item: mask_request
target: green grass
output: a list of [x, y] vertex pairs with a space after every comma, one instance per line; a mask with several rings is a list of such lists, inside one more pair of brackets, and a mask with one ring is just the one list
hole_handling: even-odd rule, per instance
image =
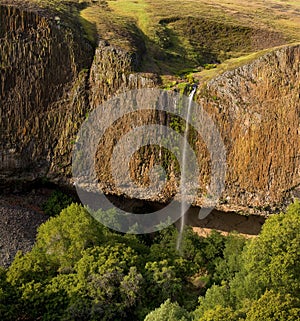
[[144, 0], [119, 0], [115, 1], [108, 1], [109, 8], [115, 13], [115, 15], [134, 19], [141, 31], [147, 35], [149, 34], [150, 23], [150, 19], [148, 14], [149, 6]]
[[[221, 62], [221, 67], [214, 71], [202, 72], [206, 78], [208, 74], [213, 74], [239, 63], [245, 62], [254, 57], [253, 53], [287, 43], [300, 41], [300, 19], [296, 10], [300, 10], [300, 3], [296, 1], [277, 1], [271, 0], [267, 1], [257, 0], [248, 1], [244, 0], [231, 0], [224, 3], [224, 0], [219, 0], [209, 3], [204, 0], [120, 0], [108, 1], [109, 7], [115, 15], [133, 19], [145, 35], [148, 43], [148, 50], [152, 59], [147, 58], [146, 71], [158, 71], [162, 74], [179, 74], [181, 69], [188, 68], [194, 68], [200, 65], [204, 66], [216, 62]], [[237, 58], [233, 64], [232, 58]]]
[[91, 43], [96, 45], [97, 41], [97, 34], [98, 34], [95, 21], [91, 18], [91, 15], [87, 15], [86, 9], [84, 10], [82, 10], [79, 14], [79, 20], [85, 32], [87, 38]]
[[[147, 52], [140, 70], [150, 72], [157, 72], [163, 75], [175, 76], [179, 79], [185, 80], [187, 73], [189, 78], [209, 79], [222, 72], [248, 62], [267, 51], [284, 44], [300, 42], [300, 1], [276, 0], [216, 0], [212, 1], [202, 0], [117, 0], [98, 1], [95, 5], [91, 1], [75, 0], [28, 0], [32, 3], [48, 8], [66, 16], [83, 27], [86, 37], [91, 43], [96, 43], [97, 38], [104, 39], [113, 45], [117, 46], [129, 51], [134, 51], [137, 43], [143, 40], [147, 47]], [[210, 64], [217, 64], [217, 68], [207, 69]], [[173, 82], [176, 80], [166, 77], [167, 81]], [[181, 70], [191, 70], [186, 73]]]
[[[209, 69], [205, 69], [199, 72], [194, 73], [193, 76], [196, 80], [201, 82], [204, 83], [212, 79], [225, 72], [225, 71], [232, 70], [251, 62], [252, 61], [275, 49], [279, 49], [283, 47], [285, 47], [285, 45], [281, 46], [279, 46], [274, 48], [270, 48], [236, 58], [229, 59], [225, 61], [221, 64], [219, 65], [215, 68]], [[290, 45], [295, 45], [299, 44], [298, 41], [297, 43], [292, 44]]]

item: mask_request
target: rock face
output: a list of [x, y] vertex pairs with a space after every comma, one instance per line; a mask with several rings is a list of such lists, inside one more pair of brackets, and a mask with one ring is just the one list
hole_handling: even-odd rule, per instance
[[62, 25], [58, 26], [54, 17], [41, 10], [37, 12], [11, 6], [0, 6], [0, 57], [1, 81], [0, 92], [1, 118], [0, 131], [1, 135], [0, 156], [0, 189], [18, 188], [24, 182], [44, 178], [61, 183], [68, 182], [70, 177], [71, 153], [79, 126], [87, 116], [89, 111], [121, 88], [138, 88], [142, 86], [154, 86], [157, 79], [151, 75], [133, 73], [133, 55], [136, 60], [140, 52], [135, 55], [129, 54], [101, 42], [95, 52], [80, 34], [80, 29], [75, 32]]
[[224, 196], [231, 205], [235, 204], [254, 207], [266, 207], [270, 205], [281, 204], [292, 197], [300, 183], [300, 53], [300, 45], [283, 48], [267, 54], [251, 63], [234, 70], [226, 72], [207, 84], [205, 98], [199, 98], [199, 101], [211, 115], [218, 127], [226, 145], [228, 167], [226, 189]]
[[[299, 197], [300, 169], [300, 45], [295, 45], [282, 48], [269, 53], [248, 64], [234, 70], [226, 72], [199, 88], [197, 95], [197, 101], [210, 116], [222, 137], [226, 150], [226, 160], [227, 166], [225, 188], [216, 207], [218, 210], [243, 212], [252, 214], [277, 212], [283, 208], [295, 197]], [[163, 151], [148, 148], [144, 148], [135, 154], [131, 163], [131, 176], [139, 183], [146, 186], [149, 182], [149, 169], [157, 163], [165, 165], [170, 179], [162, 193], [152, 199], [161, 202], [169, 201], [178, 191], [178, 166], [172, 157]], [[211, 157], [204, 138], [196, 132], [191, 132], [189, 142], [196, 152], [199, 166], [199, 192], [194, 204], [199, 206], [203, 205], [203, 196], [210, 194], [209, 187], [211, 176]], [[112, 153], [114, 137], [118, 140], [120, 135], [125, 134], [130, 128], [130, 118], [120, 123], [112, 133], [108, 133], [105, 146], [100, 150], [99, 165], [104, 171], [99, 170], [100, 181], [113, 184], [113, 180], [109, 175], [109, 157]], [[152, 123], [155, 117], [145, 114], [136, 119], [131, 116], [131, 121], [136, 125]], [[162, 124], [172, 127], [172, 119], [157, 114], [156, 120]], [[109, 193], [118, 193], [114, 188], [110, 188]]]
[[30, 180], [50, 174], [55, 177], [60, 172], [64, 172], [64, 168], [71, 160], [62, 156], [70, 153], [70, 140], [76, 131], [76, 126], [82, 119], [85, 113], [86, 105], [85, 81], [87, 74], [84, 68], [88, 68], [92, 62], [93, 52], [91, 47], [86, 42], [78, 43], [71, 32], [52, 24], [50, 19], [43, 15], [9, 6], [0, 6], [1, 30], [0, 47], [1, 65], [1, 86], [0, 90], [1, 118], [1, 130], [0, 164], [1, 178], [0, 185], [7, 186], [9, 181]]
[[140, 73], [134, 72], [135, 62], [141, 59], [136, 59], [135, 55], [142, 55], [143, 51], [139, 50], [133, 55], [119, 48], [110, 45], [104, 41], [100, 41], [95, 53], [93, 63], [90, 70], [89, 87], [90, 85], [90, 103], [93, 109], [97, 107], [102, 103], [113, 95], [127, 90], [143, 88], [149, 87], [153, 87], [159, 83], [159, 79], [154, 74], [146, 73]]
[[[74, 32], [66, 26], [57, 24], [49, 12], [37, 12], [11, 6], [0, 6], [0, 76], [1, 134], [0, 157], [0, 186], [2, 190], [20, 186], [20, 183], [46, 178], [51, 181], [70, 184], [71, 180], [71, 154], [79, 127], [90, 111], [115, 94], [132, 89], [159, 86], [159, 79], [156, 75], [136, 72], [137, 65], [143, 55], [145, 47], [142, 38], [136, 52], [128, 52], [101, 40], [95, 49], [80, 36], [80, 28]], [[223, 139], [227, 152], [227, 165], [226, 188], [217, 207], [220, 210], [243, 210], [247, 212], [272, 211], [289, 201], [295, 188], [300, 184], [300, 102], [299, 98], [300, 82], [300, 46], [290, 46], [271, 52], [247, 65], [225, 73], [197, 90], [197, 100], [211, 116]], [[210, 160], [208, 151], [200, 136], [195, 133], [191, 137], [200, 165], [199, 196], [194, 205], [201, 205], [201, 196], [207, 192], [206, 187], [210, 179]], [[149, 180], [149, 168], [156, 163], [150, 148], [145, 148], [135, 155], [131, 164], [132, 175], [143, 184]], [[116, 128], [107, 134], [107, 140], [112, 146], [100, 149], [97, 166], [100, 171], [108, 167], [114, 140], [131, 129], [129, 119], [125, 117]], [[154, 154], [159, 158], [158, 162], [165, 163], [171, 182], [157, 200], [164, 201], [172, 196], [176, 189], [177, 165], [170, 155], [154, 148]], [[171, 126], [173, 120], [161, 114], [145, 113], [138, 120], [149, 124], [155, 121]], [[102, 173], [102, 178], [107, 186], [111, 185], [111, 176]], [[111, 193], [119, 194], [112, 188]]]

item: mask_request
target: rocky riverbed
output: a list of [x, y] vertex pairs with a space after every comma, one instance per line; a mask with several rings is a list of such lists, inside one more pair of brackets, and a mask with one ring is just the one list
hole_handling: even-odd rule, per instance
[[18, 250], [19, 251], [26, 252], [30, 250], [34, 244], [37, 232], [37, 228], [48, 219], [48, 216], [41, 211], [41, 206], [47, 198], [49, 194], [49, 190], [42, 190], [36, 191], [34, 190], [24, 195], [0, 195], [0, 265], [6, 267], [11, 264]]
[[[46, 201], [53, 191], [53, 189], [47, 188], [37, 188], [25, 193], [19, 194], [0, 195], [0, 266], [9, 266], [12, 262], [18, 250], [27, 253], [32, 247], [35, 241], [38, 227], [50, 217], [42, 211], [42, 204]], [[240, 215], [236, 213], [222, 212], [214, 210], [208, 217], [202, 220], [198, 219], [199, 208], [195, 207], [191, 207], [186, 214], [186, 224], [192, 226], [194, 231], [201, 236], [206, 236], [213, 230], [219, 231], [223, 234], [227, 234], [233, 230], [246, 237], [253, 237], [259, 233], [266, 217], [255, 215]], [[125, 199], [115, 196], [114, 200], [112, 200], [116, 207], [123, 207], [130, 211], [138, 207], [151, 209], [150, 212], [156, 210], [157, 203], [145, 203], [140, 200], [131, 200]], [[174, 225], [178, 226], [179, 222]]]

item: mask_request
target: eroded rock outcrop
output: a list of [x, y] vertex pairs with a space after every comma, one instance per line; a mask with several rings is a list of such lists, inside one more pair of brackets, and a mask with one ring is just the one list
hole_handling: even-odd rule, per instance
[[125, 51], [119, 48], [114, 47], [105, 41], [100, 41], [98, 46], [96, 49], [92, 66], [91, 66], [89, 83], [90, 85], [90, 103], [93, 109], [97, 107], [102, 103], [113, 95], [127, 90], [151, 87], [153, 87], [159, 84], [159, 79], [156, 75], [149, 73], [141, 73], [135, 72], [136, 62], [136, 55], [141, 55], [144, 51], [139, 50], [134, 54]]

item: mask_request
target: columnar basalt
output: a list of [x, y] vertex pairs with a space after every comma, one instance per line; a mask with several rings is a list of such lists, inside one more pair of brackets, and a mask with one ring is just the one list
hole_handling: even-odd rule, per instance
[[90, 110], [96, 107], [109, 96], [119, 91], [129, 88], [139, 88], [143, 86], [153, 86], [158, 80], [151, 75], [134, 73], [134, 62], [132, 56], [121, 50], [100, 42], [96, 52], [80, 33], [80, 30], [73, 30], [62, 24], [58, 25], [55, 19], [55, 13], [18, 8], [14, 6], [0, 6], [0, 20], [1, 24], [0, 45], [0, 60], [1, 78], [0, 94], [1, 136], [0, 155], [1, 159], [0, 168], [0, 187], [6, 189], [11, 185], [18, 186], [20, 182], [24, 182], [42, 178], [46, 178], [52, 181], [68, 183], [71, 176], [71, 154], [78, 130]]
[[56, 25], [45, 15], [31, 11], [22, 10], [13, 6], [0, 6], [1, 29], [0, 48], [1, 65], [1, 86], [0, 90], [1, 118], [1, 144], [0, 153], [2, 161], [0, 166], [3, 185], [7, 185], [9, 178], [13, 181], [20, 179], [29, 180], [46, 175], [51, 168], [55, 169], [61, 161], [61, 171], [68, 161], [66, 157], [61, 159], [60, 155], [65, 155], [70, 152], [69, 144], [60, 144], [61, 139], [74, 136], [76, 124], [82, 117], [86, 109], [84, 93], [85, 83], [83, 69], [91, 65], [92, 49], [87, 43], [76, 43], [71, 31]]
[[208, 83], [203, 93], [204, 98], [199, 97], [199, 102], [203, 104], [217, 124], [226, 144], [228, 167], [226, 189], [224, 197], [229, 206], [238, 205], [250, 207], [266, 208], [270, 205], [283, 204], [297, 194], [297, 187], [300, 183], [300, 142], [299, 138], [300, 120], [300, 45], [283, 48], [267, 54], [251, 63], [231, 71], [226, 72]]
[[[159, 86], [159, 77], [153, 74], [136, 71], [145, 50], [144, 38], [139, 40], [132, 51], [110, 44], [98, 35], [100, 40], [95, 49], [81, 34], [83, 29], [73, 30], [68, 23], [57, 25], [54, 12], [2, 5], [0, 9], [0, 113], [1, 117], [0, 130], [1, 135], [0, 152], [0, 189], [7, 189], [20, 183], [42, 178], [61, 183], [71, 184], [71, 155], [79, 128], [90, 112], [115, 94], [139, 88]], [[300, 46], [294, 45], [275, 50], [235, 70], [228, 71], [200, 87], [196, 94], [197, 100], [210, 115], [220, 132], [227, 150], [227, 165], [226, 188], [217, 206], [219, 210], [255, 212], [274, 211], [282, 206], [296, 194], [300, 179], [300, 142], [299, 138], [300, 118]], [[159, 123], [163, 125], [182, 127], [180, 121], [161, 113], [146, 112], [141, 115], [132, 115], [119, 120], [112, 129], [108, 130], [96, 156], [98, 161], [97, 168], [99, 177], [104, 185], [113, 187], [112, 177], [109, 173], [110, 159], [114, 145], [126, 133], [132, 129], [130, 121], [136, 121], [135, 125]], [[154, 201], [164, 202], [173, 196], [177, 187], [174, 181], [179, 172], [172, 155], [161, 149], [145, 147], [133, 155], [130, 167], [132, 177], [143, 185], [148, 184], [150, 167], [158, 163], [165, 163], [169, 178], [173, 181]], [[207, 195], [211, 172], [210, 155], [201, 136], [191, 129], [190, 142], [198, 155], [199, 169], [199, 194], [194, 205], [201, 205], [202, 195]], [[119, 194], [112, 189], [107, 190], [113, 194]]]
[[[226, 72], [201, 87], [198, 92], [197, 101], [207, 111], [217, 127], [223, 139], [227, 152], [226, 159], [227, 165], [226, 186], [217, 206], [218, 210], [252, 213], [264, 213], [277, 212], [285, 207], [295, 197], [299, 196], [300, 174], [300, 142], [299, 138], [300, 118], [300, 99], [299, 95], [300, 83], [300, 45], [284, 47], [266, 54], [250, 63], [231, 71]], [[162, 117], [160, 124], [171, 126], [172, 119], [158, 114], [156, 118], [145, 113], [137, 119], [125, 119], [115, 126], [115, 131], [107, 132], [106, 143], [107, 150], [102, 147], [99, 159], [99, 168], [105, 169], [99, 175], [103, 182], [114, 184], [109, 173], [110, 167], [109, 159], [114, 145], [113, 140], [118, 140], [120, 135], [125, 134], [130, 128], [130, 120], [139, 124], [150, 124], [154, 119], [158, 120]], [[157, 149], [153, 155], [153, 149], [144, 148], [135, 154], [131, 163], [131, 174], [138, 182], [147, 186], [149, 169], [157, 163], [168, 162], [169, 177], [178, 176], [178, 172], [175, 168], [176, 164], [169, 154], [167, 161]], [[199, 192], [194, 205], [202, 206], [203, 197], [210, 194], [209, 187], [211, 176], [211, 157], [203, 138], [191, 129], [189, 140], [197, 154], [199, 167]], [[178, 192], [178, 187], [174, 182], [166, 187], [163, 192], [152, 200], [165, 202]]]

